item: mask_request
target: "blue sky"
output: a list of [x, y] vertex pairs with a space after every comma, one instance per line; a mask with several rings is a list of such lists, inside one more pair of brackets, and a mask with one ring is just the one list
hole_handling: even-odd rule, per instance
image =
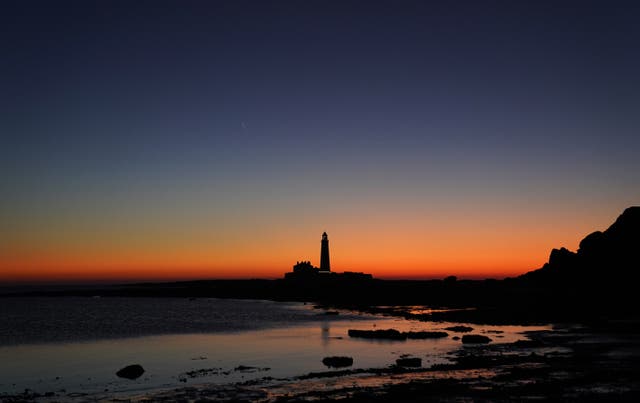
[[[286, 211], [299, 219], [314, 214], [307, 231], [315, 235], [363, 211], [348, 238], [357, 238], [357, 227], [370, 221], [368, 214], [388, 217], [384, 229], [400, 239], [410, 232], [399, 223], [416, 222], [430, 232], [429, 216], [453, 216], [476, 207], [478, 215], [520, 217], [531, 223], [564, 215], [573, 217], [561, 226], [601, 226], [625, 207], [638, 202], [640, 177], [640, 96], [639, 7], [636, 2], [544, 1], [423, 2], [413, 1], [276, 2], [242, 1], [4, 2], [0, 20], [2, 50], [0, 107], [2, 212], [7, 261], [21, 263], [11, 250], [21, 249], [31, 259], [41, 243], [65, 251], [66, 260], [82, 247], [82, 235], [64, 222], [82, 219], [99, 242], [131, 230], [108, 223], [112, 216], [150, 230], [172, 232], [184, 214], [239, 218], [215, 226], [216, 233], [226, 233], [249, 252], [257, 248], [237, 230], [264, 221], [265, 233], [291, 228]], [[209, 233], [195, 221], [179, 231], [195, 237]], [[549, 235], [548, 242], [578, 242], [580, 231], [560, 238]], [[65, 245], [56, 245], [55, 231], [75, 233]], [[207, 259], [216, 267], [228, 261], [213, 251]], [[145, 245], [150, 255], [161, 247]], [[425, 260], [422, 265], [427, 273], [433, 264]], [[281, 253], [282, 263], [291, 259], [288, 253]], [[38, 231], [52, 232], [43, 238]]]

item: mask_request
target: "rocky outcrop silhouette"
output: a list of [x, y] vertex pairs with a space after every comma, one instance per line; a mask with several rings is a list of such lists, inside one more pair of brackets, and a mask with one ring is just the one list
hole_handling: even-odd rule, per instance
[[581, 241], [577, 252], [572, 252], [564, 248], [552, 250], [548, 262], [542, 268], [523, 275], [521, 279], [542, 283], [556, 282], [562, 284], [570, 283], [581, 284], [601, 285], [613, 282], [618, 282], [640, 268], [640, 207], [635, 206], [626, 209], [607, 230], [594, 232], [588, 235]]

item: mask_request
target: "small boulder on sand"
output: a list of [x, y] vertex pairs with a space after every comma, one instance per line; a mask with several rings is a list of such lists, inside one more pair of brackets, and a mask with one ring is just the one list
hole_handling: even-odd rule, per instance
[[138, 364], [133, 364], [135, 365], [130, 365], [123, 368], [116, 372], [116, 375], [119, 377], [128, 379], [133, 380], [139, 378], [145, 371], [142, 366]]
[[325, 357], [322, 361], [324, 365], [331, 368], [348, 367], [353, 365], [353, 358], [344, 356], [331, 356], [329, 357]]

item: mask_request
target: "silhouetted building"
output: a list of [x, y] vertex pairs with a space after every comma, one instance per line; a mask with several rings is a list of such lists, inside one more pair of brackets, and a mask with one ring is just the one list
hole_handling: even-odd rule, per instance
[[318, 270], [317, 268], [312, 265], [310, 261], [298, 261], [293, 267], [293, 272], [299, 274], [315, 274]]
[[372, 280], [372, 275], [363, 273], [353, 272], [336, 273], [330, 270], [330, 264], [329, 243], [327, 233], [323, 232], [321, 240], [320, 268], [313, 266], [310, 261], [298, 261], [293, 267], [293, 271], [286, 273], [284, 277], [288, 280], [299, 281], [307, 285], [311, 284], [314, 288], [317, 286], [323, 289], [332, 284], [360, 283], [359, 282]]
[[320, 271], [330, 272], [330, 265], [329, 244], [328, 237], [326, 232], [322, 233], [321, 246], [320, 267]]

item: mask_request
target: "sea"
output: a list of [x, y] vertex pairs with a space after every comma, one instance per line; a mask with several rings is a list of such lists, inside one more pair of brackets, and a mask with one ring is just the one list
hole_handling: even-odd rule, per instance
[[[9, 297], [0, 299], [0, 398], [26, 392], [61, 396], [118, 396], [202, 384], [230, 384], [268, 378], [289, 379], [306, 374], [332, 370], [323, 364], [322, 359], [329, 356], [348, 356], [353, 358], [351, 369], [384, 367], [394, 364], [396, 359], [404, 356], [421, 357], [423, 367], [450, 362], [451, 354], [464, 346], [452, 335], [443, 339], [394, 341], [352, 338], [348, 336], [348, 329], [372, 330], [392, 328], [402, 331], [440, 331], [455, 324], [443, 322], [424, 322], [344, 310], [330, 310], [305, 303], [203, 298], [53, 297]], [[488, 334], [496, 341], [511, 342], [525, 338], [524, 331], [549, 329], [544, 326], [471, 326], [476, 334]], [[119, 378], [115, 373], [127, 365], [140, 364], [146, 372], [136, 380]], [[419, 310], [429, 307], [412, 307]]]

